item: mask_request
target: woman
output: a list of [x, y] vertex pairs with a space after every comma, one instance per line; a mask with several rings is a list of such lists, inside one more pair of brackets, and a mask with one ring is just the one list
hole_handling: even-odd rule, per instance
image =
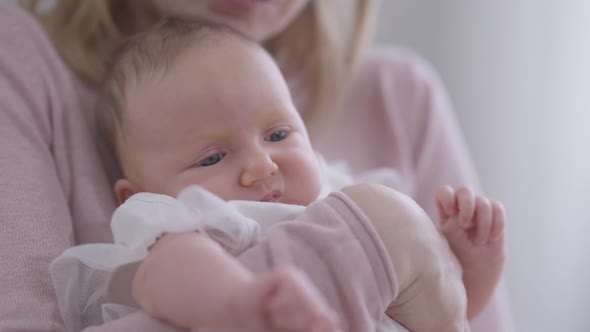
[[[3, 268], [1, 274], [0, 329], [56, 330], [60, 328], [47, 271], [47, 263], [72, 244], [111, 241], [108, 220], [116, 205], [110, 189], [118, 171], [96, 132], [93, 113], [97, 86], [101, 81], [114, 51], [126, 36], [145, 29], [166, 14], [202, 16], [231, 26], [250, 38], [264, 44], [275, 57], [290, 81], [292, 92], [312, 134], [315, 146], [329, 159], [345, 159], [355, 172], [377, 167], [396, 167], [405, 181], [401, 189], [411, 196], [436, 220], [434, 192], [441, 184], [477, 186], [477, 181], [441, 86], [429, 69], [409, 54], [390, 50], [363, 51], [372, 22], [375, 1], [357, 0], [352, 27], [344, 27], [331, 19], [348, 16], [334, 14], [341, 2], [298, 0], [196, 0], [191, 2], [178, 0], [117, 0], [58, 0], [52, 9], [42, 9], [36, 1], [28, 1], [28, 5], [41, 21], [41, 26], [23, 12], [6, 5], [0, 5], [0, 137], [1, 157], [0, 222], [4, 236], [0, 253]], [[505, 305], [497, 298], [472, 324], [474, 332], [503, 331], [509, 329], [510, 317], [503, 312]], [[124, 323], [138, 328], [142, 317], [132, 316]], [[344, 28], [350, 28], [349, 39], [335, 35]]]

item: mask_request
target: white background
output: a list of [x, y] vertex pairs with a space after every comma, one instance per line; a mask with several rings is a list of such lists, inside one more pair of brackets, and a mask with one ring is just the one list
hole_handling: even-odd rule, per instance
[[528, 332], [560, 331], [577, 332], [590, 331], [590, 191], [590, 1], [563, 0], [431, 1], [399, 0], [383, 0], [377, 39], [378, 43], [404, 45], [413, 49], [431, 62], [447, 85], [486, 193], [505, 202], [509, 217], [508, 234], [508, 260], [505, 278], [517, 331]]

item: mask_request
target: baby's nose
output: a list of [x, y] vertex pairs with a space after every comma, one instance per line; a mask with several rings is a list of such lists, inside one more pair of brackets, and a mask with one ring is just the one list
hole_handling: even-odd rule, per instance
[[250, 158], [241, 176], [240, 181], [241, 186], [250, 186], [258, 181], [264, 180], [274, 175], [278, 172], [279, 168], [277, 164], [273, 161], [269, 155], [265, 153], [262, 153]]

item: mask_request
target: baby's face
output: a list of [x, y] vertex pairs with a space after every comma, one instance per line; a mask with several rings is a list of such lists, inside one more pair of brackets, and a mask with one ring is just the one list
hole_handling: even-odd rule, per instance
[[185, 51], [165, 73], [128, 87], [121, 131], [123, 136], [119, 141], [122, 167], [132, 192], [145, 191], [175, 196], [187, 186], [197, 184], [226, 200], [266, 201], [305, 205], [315, 200], [320, 190], [320, 175], [318, 163], [302, 121], [294, 106], [284, 79], [270, 58], [260, 50], [230, 37], [204, 46], [192, 47]]

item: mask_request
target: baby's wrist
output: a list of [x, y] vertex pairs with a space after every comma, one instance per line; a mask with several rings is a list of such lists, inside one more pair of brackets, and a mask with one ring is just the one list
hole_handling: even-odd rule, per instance
[[474, 255], [471, 253], [466, 253], [464, 256], [459, 253], [455, 253], [458, 259], [465, 274], [488, 274], [494, 271], [501, 270], [503, 269], [506, 259], [504, 250], [500, 250], [499, 252], [493, 255], [486, 255], [483, 257], [478, 257], [478, 255]]

